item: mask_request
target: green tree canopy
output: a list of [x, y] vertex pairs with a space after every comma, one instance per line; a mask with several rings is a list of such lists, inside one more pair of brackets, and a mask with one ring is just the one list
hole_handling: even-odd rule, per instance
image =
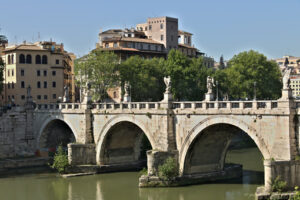
[[144, 59], [138, 56], [132, 56], [125, 61], [121, 64], [119, 70], [123, 87], [125, 80], [129, 82], [131, 86], [131, 97], [133, 101], [159, 101], [162, 99], [164, 87], [163, 79], [164, 73], [163, 74], [164, 63], [164, 59], [160, 58], [148, 59]]
[[98, 50], [91, 51], [92, 52], [76, 61], [75, 64], [75, 72], [81, 80], [81, 84], [85, 85], [87, 81], [91, 82], [91, 86], [94, 91], [93, 99], [97, 101], [103, 100], [106, 96], [106, 92], [108, 88], [116, 87], [119, 83], [119, 73], [117, 72], [119, 65], [119, 61], [118, 56], [111, 52]]
[[275, 99], [279, 98], [282, 86], [281, 79], [281, 74], [279, 69], [277, 65], [274, 61], [269, 61], [264, 55], [252, 50], [246, 52], [242, 52], [235, 56], [229, 61], [228, 66], [225, 70], [216, 72], [215, 77], [222, 84], [220, 85], [222, 93], [227, 93], [231, 98], [236, 99], [243, 98], [247, 98], [251, 99], [254, 95], [254, 83], [256, 83], [256, 94], [258, 99]]

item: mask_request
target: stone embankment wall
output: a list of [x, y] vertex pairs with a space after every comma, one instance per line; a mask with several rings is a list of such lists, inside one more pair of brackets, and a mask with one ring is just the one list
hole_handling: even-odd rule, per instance
[[31, 112], [27, 112], [22, 108], [16, 107], [11, 110], [9, 110], [5, 113], [2, 113], [0, 117], [0, 159], [6, 158], [17, 157], [25, 157], [34, 155], [35, 151], [35, 140], [30, 127], [30, 123], [26, 123], [32, 121], [32, 119], [26, 120], [32, 117]]

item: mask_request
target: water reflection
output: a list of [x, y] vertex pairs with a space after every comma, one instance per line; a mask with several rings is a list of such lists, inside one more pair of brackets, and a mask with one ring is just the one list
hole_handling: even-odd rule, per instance
[[242, 178], [230, 181], [174, 188], [138, 188], [138, 180], [139, 174], [135, 172], [114, 173], [80, 177], [68, 178], [69, 179], [59, 178], [54, 174], [45, 174], [21, 176], [0, 179], [0, 191], [1, 199], [18, 200], [67, 200], [116, 200], [120, 199], [125, 200], [133, 200], [137, 199], [146, 200], [188, 200], [209, 199], [228, 200], [236, 199], [240, 200], [253, 199], [256, 187], [263, 184], [263, 166], [259, 151], [256, 149], [248, 149], [230, 152], [227, 157], [229, 162], [236, 163], [241, 160], [245, 167], [244, 174]]

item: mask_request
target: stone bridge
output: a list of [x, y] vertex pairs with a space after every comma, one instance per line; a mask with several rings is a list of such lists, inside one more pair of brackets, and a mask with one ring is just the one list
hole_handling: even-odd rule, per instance
[[[33, 112], [33, 132], [36, 137], [37, 148], [46, 148], [57, 140], [68, 145], [69, 161], [71, 165], [85, 165], [89, 164], [110, 167], [118, 166], [119, 168], [137, 165], [145, 163], [147, 150], [148, 176], [156, 176], [158, 165], [162, 164], [167, 157], [172, 156], [178, 161], [180, 177], [191, 177], [195, 175], [217, 172], [223, 172], [225, 168], [224, 164], [227, 150], [231, 140], [238, 133], [247, 134], [256, 144], [264, 159], [265, 189], [270, 190], [272, 180], [278, 176], [287, 182], [290, 188], [300, 184], [299, 137], [299, 129], [300, 103], [290, 98], [282, 98], [278, 100], [270, 101], [211, 101], [189, 102], [176, 102], [166, 98], [161, 102], [137, 102], [86, 104], [68, 103], [39, 105]], [[61, 130], [67, 136], [63, 138], [58, 134]]]

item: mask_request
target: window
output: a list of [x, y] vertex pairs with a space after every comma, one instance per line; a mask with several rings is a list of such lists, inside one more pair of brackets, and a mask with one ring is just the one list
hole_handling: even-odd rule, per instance
[[53, 81], [52, 83], [52, 87], [55, 88], [56, 86], [56, 82]]
[[21, 81], [21, 88], [25, 88], [25, 82], [23, 81]]
[[11, 64], [14, 64], [14, 55], [12, 55], [11, 58]]
[[14, 69], [12, 69], [12, 76], [14, 76]]
[[32, 58], [30, 54], [29, 53], [26, 57], [26, 62], [27, 64], [31, 64], [32, 62]]
[[148, 50], [151, 50], [151, 46], [152, 45], [148, 44]]
[[53, 94], [52, 97], [54, 99], [56, 99], [56, 94]]
[[8, 68], [7, 73], [8, 78], [10, 75], [10, 70]]
[[10, 89], [10, 83], [8, 81], [7, 88]]
[[24, 76], [25, 74], [25, 73], [24, 69], [21, 69], [21, 76]]
[[39, 80], [37, 83], [37, 88], [41, 88], [41, 84]]
[[109, 44], [107, 43], [105, 43], [105, 48], [109, 48]]
[[152, 30], [152, 25], [149, 25], [149, 30]]
[[44, 76], [47, 76], [47, 70], [44, 70], [43, 73]]
[[40, 55], [36, 55], [36, 64], [41, 64], [41, 56]]
[[56, 76], [56, 71], [52, 71], [52, 76]]
[[115, 43], [114, 41], [113, 47], [116, 48], [118, 46], [116, 41]]
[[148, 27], [146, 25], [145, 30], [146, 31], [147, 31]]
[[59, 64], [59, 60], [57, 58], [56, 60], [56, 64], [58, 65]]
[[132, 47], [135, 48], [136, 44], [135, 46], [135, 43], [132, 43]]
[[161, 41], [165, 40], [164, 39], [164, 35], [161, 35]]
[[160, 24], [160, 29], [163, 29], [163, 24]]
[[44, 81], [44, 88], [47, 88], [47, 83], [48, 82]]
[[41, 100], [39, 99], [41, 99], [41, 95], [37, 95], [37, 99]]
[[12, 96], [12, 100], [16, 99], [15, 98], [13, 94]]
[[44, 95], [44, 99], [46, 100], [47, 99], [47, 95]]
[[22, 95], [21, 98], [23, 101], [25, 99], [25, 95]]
[[117, 98], [117, 92], [115, 90], [113, 93], [113, 98]]
[[12, 89], [14, 89], [14, 83], [12, 81]]
[[40, 76], [40, 70], [37, 70], [37, 76]]
[[20, 64], [24, 64], [25, 62], [25, 58], [24, 54], [20, 54], [19, 57], [19, 62]]
[[48, 56], [44, 55], [42, 57], [42, 64], [47, 64], [47, 57]]

